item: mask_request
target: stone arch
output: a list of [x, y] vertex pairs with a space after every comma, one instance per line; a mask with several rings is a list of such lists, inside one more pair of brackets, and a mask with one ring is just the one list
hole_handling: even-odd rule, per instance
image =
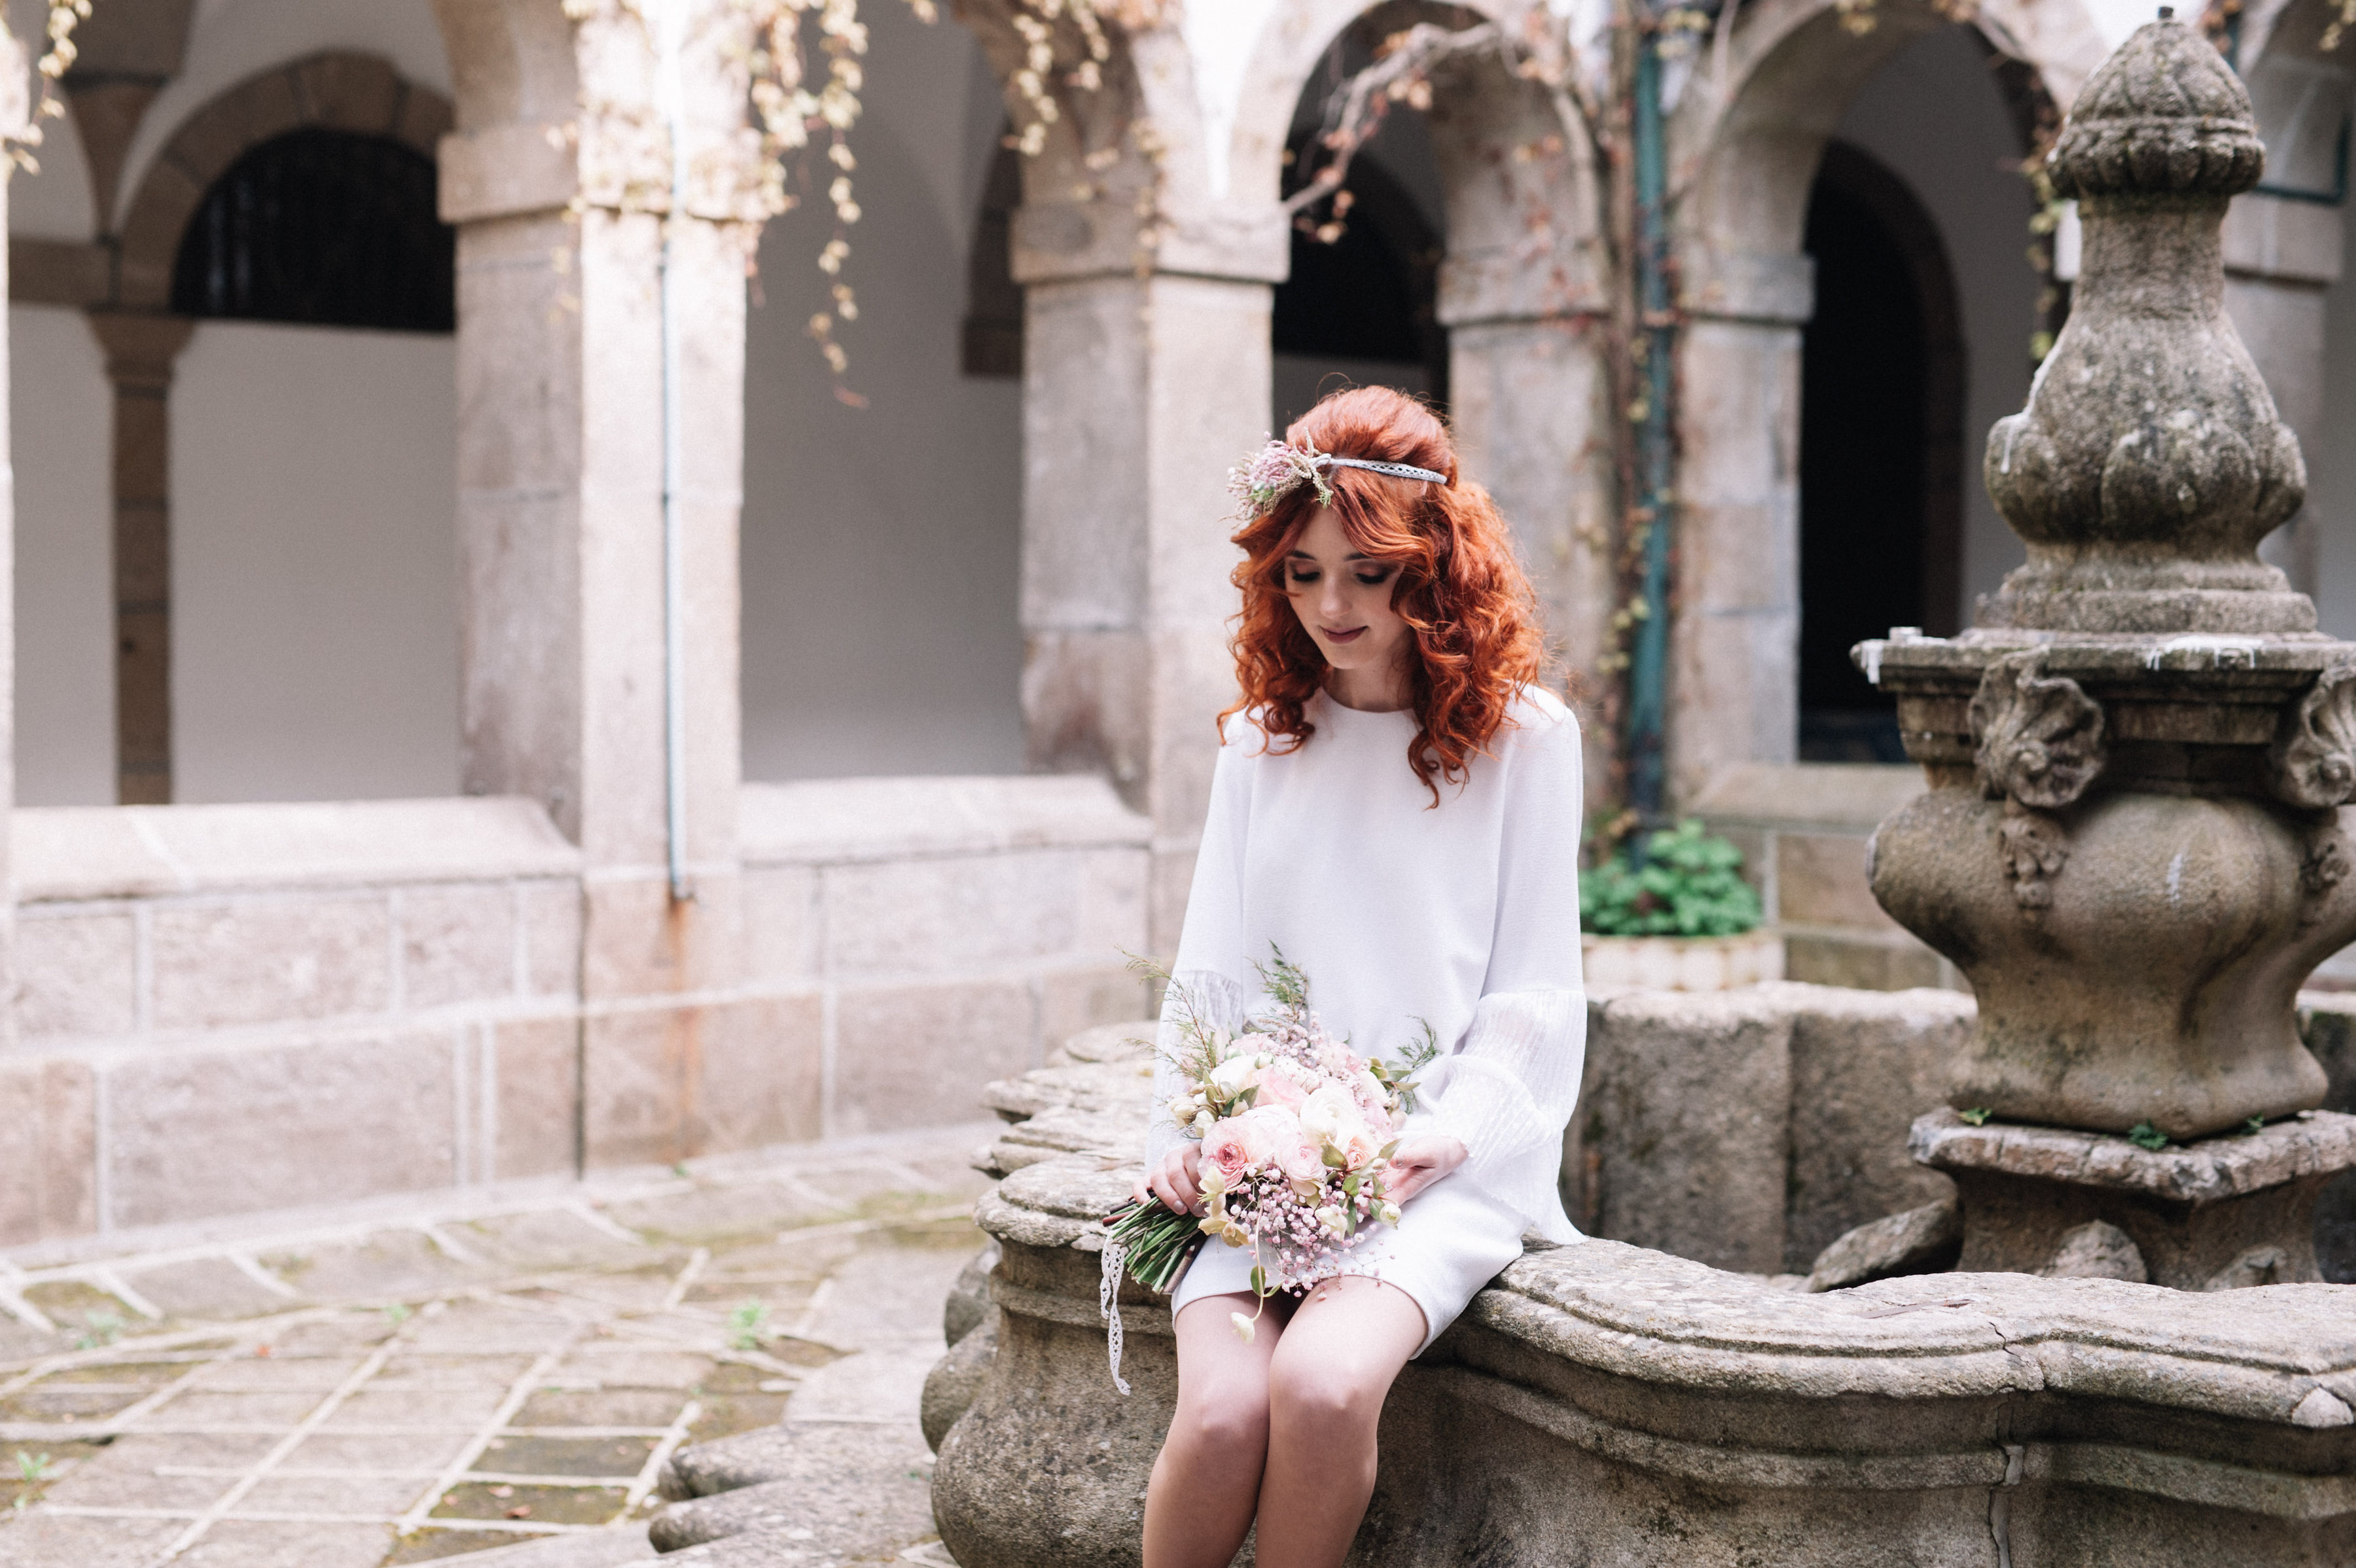
[[[1880, 0], [1870, 31], [1854, 34], [1826, 0], [1752, 0], [1734, 22], [1720, 75], [1704, 57], [1676, 107], [1669, 128], [1671, 177], [1679, 196], [1672, 221], [1681, 300], [1679, 447], [1678, 593], [1670, 651], [1672, 794], [1690, 801], [1731, 764], [1793, 760], [1797, 739], [1799, 371], [1802, 328], [1814, 311], [1813, 271], [1802, 246], [1810, 195], [1826, 143], [1866, 82], [1913, 40], [1954, 23], [1922, 0]], [[1990, 0], [1976, 25], [1995, 51], [2028, 64], [1999, 82], [2018, 128], [2035, 119], [2043, 98], [2063, 108], [2107, 51], [2091, 21], [2076, 5], [2035, 8], [2013, 0]]]
[[315, 128], [388, 137], [432, 158], [453, 121], [453, 106], [437, 92], [405, 80], [378, 56], [327, 51], [248, 77], [188, 118], [149, 166], [126, 212], [120, 237], [118, 308], [158, 314], [168, 309], [174, 264], [186, 224], [214, 181], [248, 150], [289, 131]]

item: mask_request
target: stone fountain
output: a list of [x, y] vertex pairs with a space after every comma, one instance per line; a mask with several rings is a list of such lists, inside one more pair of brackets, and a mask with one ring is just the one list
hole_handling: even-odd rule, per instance
[[[2317, 636], [2311, 605], [2254, 555], [2255, 542], [2299, 504], [2299, 452], [2222, 312], [2219, 220], [2262, 165], [2246, 95], [2196, 34], [2166, 22], [2139, 31], [2089, 83], [2055, 156], [2060, 185], [2081, 199], [2089, 247], [2076, 309], [2024, 413], [1994, 433], [1987, 479], [2032, 556], [1963, 637], [1865, 644], [1859, 660], [1897, 698], [1910, 748], [1937, 786], [1879, 833], [1871, 877], [1883, 904], [1972, 976], [1981, 1005], [1949, 1107], [1915, 1124], [1917, 1156], [1955, 1176], [1965, 1208], [1963, 1269], [1815, 1293], [1612, 1240], [1531, 1247], [1400, 1378], [1385, 1407], [1376, 1497], [1349, 1560], [1354, 1568], [1755, 1566], [1759, 1568], [2200, 1568], [2356, 1563], [2356, 1287], [2315, 1283], [2307, 1225], [2317, 1185], [2356, 1162], [2356, 1119], [2313, 1113], [2326, 1081], [2294, 1030], [2297, 983], [2356, 929], [2339, 807], [2356, 787], [2356, 648]], [[1128, 1395], [1111, 1386], [1098, 1292], [1099, 1217], [1130, 1189], [1152, 1107], [1145, 1049], [1114, 1038], [988, 1091], [1009, 1127], [982, 1158], [1001, 1179], [976, 1213], [1000, 1251], [925, 1396], [937, 1523], [963, 1568], [1134, 1568], [1145, 1485], [1175, 1397], [1167, 1305], [1128, 1284]], [[2154, 1285], [2273, 1284], [2230, 1295]]]
[[1916, 1123], [1915, 1156], [1954, 1176], [1965, 1208], [1962, 1268], [2101, 1273], [2193, 1288], [2316, 1279], [2309, 1231], [2315, 1194], [2332, 1173], [2356, 1165], [2356, 1119], [2317, 1113], [2327, 1082], [2296, 1032], [2295, 993], [2319, 961], [2356, 938], [2356, 894], [2340, 810], [2356, 789], [2356, 646], [2319, 636], [2313, 604], [2257, 554], [2258, 542], [2300, 507], [2306, 480], [2300, 451], [2223, 309], [2221, 229], [2229, 199], [2258, 183], [2264, 156], [2246, 91], [2210, 43], [2163, 11], [2090, 79], [2049, 162], [2056, 191], [2080, 202], [2084, 259], [2069, 320], [2019, 413], [1997, 423], [1984, 459], [1987, 488], [2029, 555], [1953, 639], [1899, 633], [1858, 648], [1859, 666], [1895, 699], [1904, 743], [1934, 788], [1881, 826], [1869, 853], [1871, 886], [1885, 908], [1971, 978], [1980, 1012], [1945, 1110]]

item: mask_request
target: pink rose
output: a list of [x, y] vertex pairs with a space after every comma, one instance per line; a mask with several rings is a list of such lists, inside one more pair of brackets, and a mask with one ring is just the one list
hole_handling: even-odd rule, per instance
[[1289, 1181], [1322, 1179], [1326, 1171], [1318, 1146], [1302, 1129], [1296, 1116], [1288, 1109], [1268, 1105], [1251, 1112], [1249, 1119], [1260, 1122], [1269, 1140], [1269, 1157]]
[[1228, 1185], [1233, 1186], [1258, 1161], [1252, 1147], [1251, 1130], [1245, 1126], [1248, 1117], [1233, 1117], [1218, 1121], [1204, 1137], [1201, 1157], [1204, 1162], [1218, 1170]]
[[1306, 1092], [1300, 1084], [1280, 1068], [1267, 1070], [1262, 1076], [1256, 1102], [1258, 1106], [1297, 1110], [1306, 1098]]

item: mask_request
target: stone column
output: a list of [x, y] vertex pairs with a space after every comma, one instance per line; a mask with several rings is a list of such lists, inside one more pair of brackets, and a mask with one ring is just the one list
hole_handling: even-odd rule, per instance
[[103, 349], [113, 398], [112, 485], [113, 507], [112, 566], [115, 629], [117, 799], [123, 805], [168, 803], [173, 800], [169, 467], [169, 392], [177, 356], [189, 341], [195, 323], [171, 317], [95, 311], [87, 317]]
[[[14, 482], [10, 437], [13, 389], [13, 363], [6, 319], [0, 314], [0, 821], [13, 812], [15, 797], [14, 737]], [[0, 15], [0, 135], [17, 134], [28, 120], [29, 62], [26, 49], [12, 36]], [[0, 902], [0, 1050], [16, 1043], [14, 962], [15, 899], [13, 892]], [[0, 835], [0, 888], [14, 886], [6, 835]], [[9, 298], [6, 246], [0, 246], [0, 302]], [[7, 228], [9, 183], [0, 177], [0, 235]]]
[[1025, 287], [1023, 618], [1027, 642], [1023, 693], [1030, 767], [1038, 771], [1102, 770], [1154, 825], [1149, 942], [1165, 956], [1176, 948], [1217, 744], [1214, 718], [1235, 693], [1225, 621], [1234, 609], [1226, 469], [1269, 433], [1271, 283], [1284, 273], [1283, 228], [1272, 221], [1223, 255], [1226, 275], [1205, 264], [1211, 247], [1191, 247], [1184, 272], [1140, 246], [1134, 220], [1119, 202], [1031, 204], [1015, 213], [1012, 274]]
[[[685, 503], [686, 851], [692, 897], [674, 900], [667, 882], [661, 272], [665, 186], [669, 144], [651, 98], [656, 76], [647, 29], [616, 10], [565, 27], [551, 8], [530, 18], [573, 51], [568, 94], [599, 94], [586, 108], [461, 76], [458, 129], [441, 149], [443, 216], [457, 225], [462, 776], [467, 792], [531, 797], [584, 852], [582, 1050], [583, 1160], [589, 1165], [645, 1163], [815, 1132], [816, 1016], [777, 1026], [775, 1009], [725, 997], [744, 972], [737, 911], [738, 562], [745, 262], [756, 228], [738, 220], [744, 91], [723, 6], [699, 7], [691, 45], [691, 165], [699, 177], [674, 246]], [[442, 16], [455, 53], [479, 30], [494, 44], [519, 8], [445, 0]], [[538, 124], [533, 113], [577, 114], [572, 124]]]
[[[2226, 310], [2271, 391], [2281, 416], [2308, 444], [2321, 442], [2325, 373], [2325, 295], [2342, 272], [2342, 218], [2347, 176], [2341, 135], [2353, 78], [2345, 63], [2320, 51], [2308, 17], [2270, 17], [2255, 61], [2244, 59], [2245, 81], [2267, 154], [2262, 188], [2233, 198], [2223, 228]], [[2312, 595], [2316, 591], [2319, 545], [2318, 518], [2304, 509], [2271, 541], [2264, 553], [2289, 575], [2294, 589]]]
[[[2323, 440], [2326, 292], [2341, 274], [2341, 211], [2339, 207], [2251, 192], [2234, 199], [2224, 224], [2225, 307], [2275, 397], [2281, 416], [2307, 441]], [[2315, 516], [2304, 508], [2269, 545], [2266, 554], [2286, 571], [2296, 590], [2312, 594], [2316, 589], [2319, 542]]]
[[1679, 475], [1667, 737], [1672, 800], [1682, 809], [1727, 765], [1746, 761], [1788, 763], [1796, 758], [1799, 604], [1799, 465], [1801, 328], [1813, 311], [1813, 263], [1802, 253], [1688, 252], [1686, 285], [1689, 323], [1680, 345]]
[[[1588, 150], [1562, 148], [1563, 127], [1543, 97], [1483, 59], [1441, 76], [1445, 113], [1435, 112], [1431, 135], [1446, 196], [1448, 255], [1440, 273], [1437, 313], [1449, 332], [1451, 424], [1467, 473], [1487, 486], [1514, 529], [1545, 614], [1549, 643], [1590, 697], [1609, 689], [1601, 661], [1610, 648], [1616, 592], [1614, 488], [1607, 424], [1609, 395], [1595, 337], [1607, 300], [1595, 267], [1593, 226], [1601, 209]], [[1597, 708], [1583, 710], [1590, 810], [1608, 801], [1616, 737]]]

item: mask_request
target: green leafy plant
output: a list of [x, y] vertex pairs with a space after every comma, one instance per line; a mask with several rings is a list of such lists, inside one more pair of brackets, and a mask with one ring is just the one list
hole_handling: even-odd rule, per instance
[[114, 1345], [127, 1326], [121, 1316], [112, 1312], [102, 1309], [86, 1314], [84, 1320], [86, 1332], [75, 1341], [75, 1349], [89, 1349]]
[[733, 1309], [729, 1316], [730, 1347], [739, 1350], [756, 1350], [766, 1335], [766, 1325], [771, 1311], [766, 1305], [757, 1300], [747, 1300]]
[[16, 1455], [19, 1489], [11, 1505], [12, 1512], [20, 1513], [39, 1500], [47, 1483], [55, 1477], [57, 1472], [49, 1455], [36, 1455], [19, 1449]]
[[2126, 1135], [2130, 1142], [2146, 1150], [2155, 1152], [2167, 1148], [2170, 1141], [2165, 1133], [2159, 1132], [2148, 1122], [2142, 1122], [2131, 1128]]
[[2265, 1118], [2261, 1114], [2254, 1114], [2244, 1121], [2242, 1131], [2246, 1134], [2254, 1135], [2262, 1133], [2265, 1126]]
[[1725, 839], [1708, 833], [1699, 821], [1688, 819], [1674, 829], [1653, 833], [1644, 843], [1641, 865], [1622, 854], [1605, 858], [1580, 878], [1581, 929], [1604, 936], [1718, 937], [1743, 934], [1760, 926], [1763, 913], [1757, 894], [1740, 875], [1742, 854]]
[[1974, 1107], [1958, 1112], [1959, 1118], [1965, 1122], [1976, 1127], [1986, 1125], [1992, 1116], [1992, 1111], [1986, 1107]]

